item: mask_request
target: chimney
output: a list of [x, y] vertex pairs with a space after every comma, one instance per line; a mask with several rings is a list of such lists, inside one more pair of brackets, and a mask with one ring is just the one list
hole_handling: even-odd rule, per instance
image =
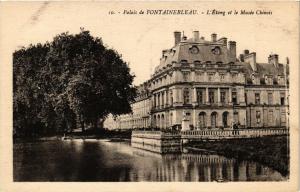
[[244, 62], [244, 54], [240, 54], [240, 56], [239, 57], [241, 62]]
[[211, 33], [211, 40], [212, 42], [216, 42], [217, 40], [217, 34], [213, 33], [212, 35]]
[[234, 41], [229, 41], [228, 45], [229, 43], [229, 51], [232, 57], [232, 59], [233, 57], [235, 62], [236, 58], [236, 42]]
[[199, 31], [193, 31], [193, 35], [194, 41], [199, 41]]
[[271, 64], [273, 64], [277, 69], [278, 67], [278, 55], [276, 54], [273, 54], [269, 55], [268, 59], [268, 63]]
[[[244, 58], [244, 62], [246, 62], [250, 64], [252, 68], [253, 71], [257, 71], [256, 55], [256, 52], [252, 52], [252, 53], [246, 55], [245, 53]], [[247, 49], [248, 53], [249, 53], [249, 52]]]
[[175, 31], [174, 33], [175, 43], [175, 47], [181, 40], [181, 32], [177, 31]]

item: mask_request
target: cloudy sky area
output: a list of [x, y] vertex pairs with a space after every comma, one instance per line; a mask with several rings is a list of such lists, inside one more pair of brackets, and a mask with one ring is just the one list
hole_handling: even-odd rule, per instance
[[[23, 46], [49, 41], [57, 34], [67, 31], [71, 33], [78, 33], [81, 26], [90, 31], [93, 36], [101, 37], [104, 43], [110, 47], [115, 49], [122, 55], [124, 60], [130, 63], [131, 70], [136, 75], [135, 84], [139, 84], [148, 79], [159, 61], [162, 49], [171, 48], [174, 42], [174, 38], [173, 33], [175, 30], [182, 31], [190, 38], [193, 30], [198, 30], [206, 39], [210, 39], [210, 33], [217, 33], [219, 37], [226, 37], [237, 42], [237, 52], [240, 53], [245, 49], [257, 52], [257, 58], [258, 62], [267, 62], [267, 58], [270, 53], [275, 53], [279, 54], [279, 61], [285, 63], [286, 56], [290, 58], [291, 64], [298, 59], [295, 53], [297, 43], [296, 43], [298, 32], [298, 20], [296, 3], [227, 3], [205, 3], [196, 4], [191, 2], [174, 4], [166, 3], [137, 3], [133, 4], [125, 3], [109, 3], [91, 2], [87, 3], [77, 2], [50, 2], [46, 3], [42, 2], [20, 2], [16, 3], [8, 3], [3, 5], [2, 14], [7, 15], [1, 25], [5, 25], [9, 32], [10, 37], [14, 37], [7, 41], [13, 49]], [[273, 11], [271, 16], [224, 16], [218, 15], [210, 16], [204, 15], [182, 16], [166, 15], [168, 16], [148, 15], [108, 15], [110, 10], [123, 12], [124, 9], [128, 10], [165, 9], [196, 9], [201, 12], [214, 9], [222, 11], [237, 10], [260, 10]], [[5, 36], [1, 37], [5, 40]]]

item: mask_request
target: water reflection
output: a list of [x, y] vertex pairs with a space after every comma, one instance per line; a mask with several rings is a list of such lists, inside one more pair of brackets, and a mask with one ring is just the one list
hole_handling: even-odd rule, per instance
[[189, 152], [172, 154], [161, 154], [130, 147], [129, 143], [112, 142], [92, 140], [74, 140], [72, 141], [53, 141], [37, 143], [19, 143], [14, 145], [14, 180], [17, 181], [201, 181], [205, 182], [214, 181], [272, 181], [287, 180], [279, 172], [255, 162], [251, 162], [245, 161], [241, 162], [215, 154], [207, 153], [193, 153]]
[[[243, 161], [239, 162], [233, 159], [227, 158], [214, 154], [164, 154], [162, 155], [138, 149], [134, 149], [133, 152], [134, 155], [145, 157], [150, 157], [152, 156], [162, 160], [160, 164], [155, 164], [156, 169], [151, 171], [147, 169], [146, 173], [150, 173], [150, 180], [163, 181], [268, 181], [272, 180], [277, 181], [284, 180], [280, 173], [270, 168], [263, 166], [259, 163]], [[138, 176], [142, 180], [147, 180], [143, 174]]]

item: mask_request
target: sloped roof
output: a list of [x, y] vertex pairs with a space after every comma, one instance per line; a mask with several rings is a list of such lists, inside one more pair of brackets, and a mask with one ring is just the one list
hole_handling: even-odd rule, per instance
[[[256, 63], [257, 69], [256, 73], [260, 75], [260, 76], [269, 75], [277, 76], [278, 75], [284, 75], [284, 69], [285, 65], [283, 64], [278, 64], [278, 67], [276, 67], [272, 64], [266, 63]], [[246, 74], [246, 75], [250, 75], [254, 72], [250, 64], [245, 62], [238, 62], [243, 65], [243, 69]], [[288, 64], [287, 67], [288, 69]], [[288, 70], [287, 71], [288, 73]]]
[[[230, 54], [229, 50], [228, 50], [227, 46], [219, 42], [212, 42], [201, 39], [200, 39], [196, 41], [192, 38], [189, 39], [185, 41], [182, 41], [172, 48], [170, 49], [164, 50], [164, 52], [163, 56], [160, 61], [160, 65], [156, 67], [155, 71], [156, 70], [160, 69], [169, 64], [172, 64], [172, 62], [180, 62], [185, 59], [188, 63], [192, 63], [196, 61], [204, 62], [209, 61], [213, 63], [218, 62], [228, 63], [234, 60]], [[221, 53], [223, 54], [218, 55], [213, 53], [212, 51], [216, 46], [220, 47]], [[193, 47], [197, 47], [199, 51], [199, 52], [195, 54], [189, 50]]]

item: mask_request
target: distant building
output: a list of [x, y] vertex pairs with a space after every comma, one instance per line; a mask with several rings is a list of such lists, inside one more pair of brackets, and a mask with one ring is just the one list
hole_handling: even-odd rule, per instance
[[274, 54], [270, 55], [267, 63], [257, 63], [256, 58], [256, 53], [246, 50], [237, 59], [236, 50], [236, 42], [232, 41], [227, 42], [227, 38], [223, 37], [217, 40], [217, 34], [212, 34], [210, 42], [202, 37], [199, 37], [199, 31], [193, 31], [193, 37], [188, 39], [179, 32], [174, 32], [175, 42], [173, 47], [162, 51], [162, 56], [160, 59], [160, 63], [156, 68], [150, 79], [138, 87], [138, 96], [132, 104], [132, 114], [121, 115], [117, 119], [117, 128], [125, 129], [155, 127], [163, 129], [181, 125], [183, 117], [189, 118], [189, 128], [192, 130], [207, 129], [248, 128], [288, 127], [288, 82], [289, 73], [288, 66], [289, 62], [287, 58], [287, 64], [282, 64], [278, 62], [278, 55]]

